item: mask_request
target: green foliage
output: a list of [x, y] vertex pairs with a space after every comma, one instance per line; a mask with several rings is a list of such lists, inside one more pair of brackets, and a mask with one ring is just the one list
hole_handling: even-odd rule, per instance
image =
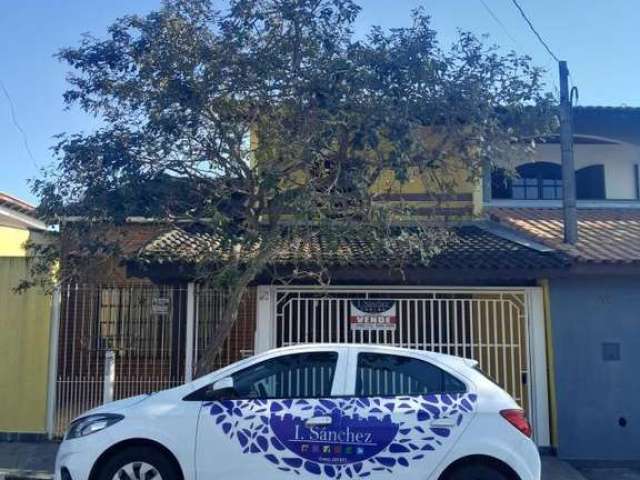
[[[503, 55], [471, 34], [463, 32], [451, 49], [442, 49], [424, 11], [414, 10], [409, 26], [388, 31], [375, 27], [362, 39], [356, 38], [352, 29], [360, 8], [353, 0], [231, 0], [228, 9], [218, 11], [208, 0], [171, 0], [147, 16], [124, 16], [110, 26], [106, 38], [85, 37], [78, 47], [62, 49], [58, 57], [72, 68], [65, 100], [101, 118], [103, 127], [92, 133], [63, 135], [55, 148], [57, 168], [35, 183], [43, 214], [54, 224], [62, 217], [79, 216], [88, 222], [122, 223], [130, 216], [153, 217], [167, 222], [188, 219], [204, 224], [226, 245], [244, 245], [239, 251], [256, 253], [231, 259], [225, 265], [206, 265], [202, 273], [245, 287], [269, 262], [285, 221], [289, 226], [287, 235], [300, 236], [319, 225], [331, 225], [379, 240], [383, 248], [398, 231], [390, 227], [399, 212], [374, 202], [369, 188], [382, 170], [389, 169], [402, 182], [414, 174], [444, 175], [452, 158], [457, 158], [471, 179], [477, 178], [484, 162], [524, 154], [523, 140], [538, 137], [549, 129], [553, 99], [543, 93], [542, 72], [531, 65], [529, 58], [513, 54]], [[432, 227], [418, 232], [413, 224], [411, 240], [424, 259], [436, 248]], [[88, 234], [85, 241], [108, 241]]]

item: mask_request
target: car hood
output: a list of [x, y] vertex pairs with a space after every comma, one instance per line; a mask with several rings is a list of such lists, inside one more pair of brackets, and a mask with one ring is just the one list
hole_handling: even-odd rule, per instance
[[81, 417], [93, 414], [102, 413], [119, 413], [127, 409], [144, 401], [152, 396], [154, 394], [143, 394], [111, 402], [105, 404], [90, 410], [82, 414]]

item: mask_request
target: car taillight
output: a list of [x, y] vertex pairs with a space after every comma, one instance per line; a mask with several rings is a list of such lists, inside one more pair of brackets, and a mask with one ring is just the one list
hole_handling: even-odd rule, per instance
[[501, 410], [500, 412], [501, 416], [507, 420], [511, 425], [517, 429], [527, 437], [531, 438], [532, 434], [532, 430], [531, 426], [528, 421], [523, 410], [517, 409]]

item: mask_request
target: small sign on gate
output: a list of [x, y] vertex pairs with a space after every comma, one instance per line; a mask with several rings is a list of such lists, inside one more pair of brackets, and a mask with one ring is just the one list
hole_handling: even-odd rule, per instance
[[370, 331], [395, 331], [398, 323], [395, 300], [363, 299], [351, 300], [349, 321], [351, 330]]
[[157, 315], [165, 315], [169, 313], [169, 307], [170, 303], [169, 298], [159, 297], [161, 298], [153, 298], [151, 306], [152, 314]]

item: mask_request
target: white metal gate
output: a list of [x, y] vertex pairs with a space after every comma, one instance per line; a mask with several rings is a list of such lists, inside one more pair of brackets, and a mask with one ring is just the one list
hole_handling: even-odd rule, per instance
[[[524, 292], [480, 289], [431, 290], [385, 289], [344, 289], [334, 288], [329, 290], [276, 288], [272, 315], [275, 320], [274, 345], [279, 346], [316, 342], [361, 343], [385, 344], [409, 348], [422, 349], [476, 359], [483, 370], [505, 389], [526, 409], [529, 403], [528, 382], [529, 369], [527, 311]], [[349, 313], [353, 299], [378, 299], [395, 301], [398, 320], [394, 331], [366, 331], [350, 329]]]
[[[183, 284], [162, 285], [145, 283], [139, 284], [105, 285], [67, 283], [61, 286], [56, 295], [57, 303], [52, 340], [52, 361], [49, 382], [48, 430], [52, 436], [60, 436], [71, 419], [89, 409], [109, 401], [177, 386], [191, 379], [198, 360], [219, 327], [225, 300], [225, 292], [219, 289]], [[250, 291], [241, 305], [238, 320], [216, 358], [214, 368], [219, 368], [253, 353], [253, 337], [255, 326], [255, 294]]]

